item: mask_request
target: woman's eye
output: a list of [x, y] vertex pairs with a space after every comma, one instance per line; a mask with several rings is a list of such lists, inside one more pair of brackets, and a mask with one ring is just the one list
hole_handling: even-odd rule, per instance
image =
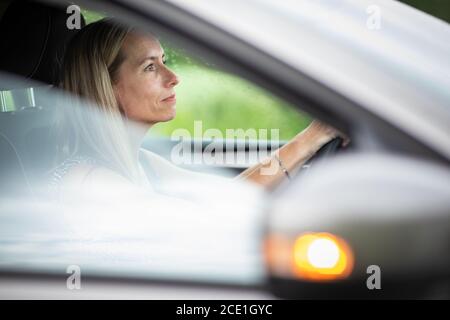
[[154, 65], [155, 64], [152, 64], [148, 65], [145, 69], [145, 71], [154, 71], [155, 70]]

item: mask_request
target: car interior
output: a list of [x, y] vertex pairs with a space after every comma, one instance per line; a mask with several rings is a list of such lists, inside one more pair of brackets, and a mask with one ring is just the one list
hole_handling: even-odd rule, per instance
[[[60, 64], [65, 44], [76, 32], [65, 27], [67, 13], [62, 9], [43, 4], [25, 1], [14, 1], [2, 8], [0, 24], [0, 35], [4, 41], [3, 48], [0, 52], [0, 68], [2, 73], [10, 79], [20, 79], [20, 81], [2, 81], [1, 85], [2, 111], [0, 115], [1, 172], [3, 176], [1, 188], [2, 193], [9, 192], [18, 192], [32, 194], [32, 187], [29, 182], [39, 177], [29, 175], [44, 174], [53, 166], [53, 157], [56, 150], [57, 138], [52, 132], [52, 114], [55, 110], [54, 105], [48, 105], [48, 99], [42, 98], [48, 90], [56, 84]], [[10, 91], [15, 103], [16, 110], [9, 112], [4, 109], [5, 103], [5, 91]], [[86, 24], [83, 17], [82, 25]]]

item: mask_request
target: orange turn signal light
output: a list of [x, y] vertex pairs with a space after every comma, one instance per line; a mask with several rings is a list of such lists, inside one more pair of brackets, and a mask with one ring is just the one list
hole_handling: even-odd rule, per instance
[[299, 279], [313, 281], [326, 281], [344, 279], [348, 277], [353, 270], [354, 264], [354, 258], [352, 250], [345, 240], [330, 233], [304, 233], [294, 239], [283, 237], [273, 235], [266, 239], [265, 257], [271, 271], [277, 274], [286, 276], [288, 275]]
[[349, 245], [342, 239], [329, 233], [308, 233], [300, 236], [295, 240], [293, 248], [294, 273], [297, 277], [312, 280], [333, 280], [347, 278], [353, 269], [354, 257]]

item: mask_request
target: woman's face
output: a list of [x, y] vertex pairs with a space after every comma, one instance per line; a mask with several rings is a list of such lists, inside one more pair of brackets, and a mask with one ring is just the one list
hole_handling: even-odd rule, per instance
[[174, 88], [180, 81], [175, 74], [165, 66], [165, 58], [164, 53], [158, 40], [150, 36], [146, 36], [135, 33], [131, 33], [126, 36], [122, 49], [125, 58], [118, 71], [118, 75], [114, 87], [115, 95], [120, 107], [129, 119], [152, 124], [159, 122], [169, 121], [175, 117], [176, 113], [176, 100]]

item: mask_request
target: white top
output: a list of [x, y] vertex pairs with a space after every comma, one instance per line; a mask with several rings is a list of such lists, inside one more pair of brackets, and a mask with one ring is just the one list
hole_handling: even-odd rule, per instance
[[[161, 156], [154, 153], [141, 147], [139, 169], [141, 174], [140, 187], [147, 191], [178, 197], [181, 193], [187, 197], [191, 197], [194, 188], [201, 186], [215, 185], [219, 184], [221, 185], [231, 183], [232, 179], [216, 175], [201, 173], [184, 169], [175, 165]], [[54, 194], [56, 197], [61, 198], [60, 192], [62, 187], [67, 181], [62, 180], [72, 168], [78, 165], [86, 164], [92, 166], [102, 166], [94, 158], [86, 156], [78, 155], [67, 159], [56, 168], [53, 172], [50, 183], [51, 194]], [[77, 179], [72, 186], [71, 182], [63, 186], [76, 189], [82, 184], [82, 191], [87, 193], [92, 192], [99, 192], [106, 188], [114, 187], [113, 183], [121, 181], [113, 180], [111, 184], [109, 174], [105, 174], [105, 179], [90, 179], [89, 182]], [[205, 193], [211, 194], [214, 191], [205, 187]], [[69, 193], [73, 193], [72, 189]], [[124, 179], [123, 182], [128, 182]]]

